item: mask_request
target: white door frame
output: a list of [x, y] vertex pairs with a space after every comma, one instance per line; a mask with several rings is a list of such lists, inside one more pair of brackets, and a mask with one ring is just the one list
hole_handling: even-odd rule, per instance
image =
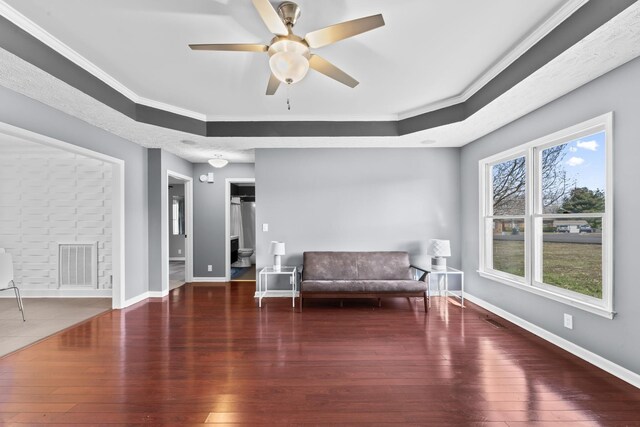
[[125, 182], [124, 176], [125, 170], [125, 161], [120, 159], [50, 137], [0, 122], [0, 133], [7, 136], [53, 147], [109, 163], [112, 165], [112, 271], [112, 308], [117, 309], [124, 308], [127, 304], [125, 298]]
[[230, 202], [231, 194], [230, 185], [233, 183], [253, 183], [255, 186], [255, 178], [226, 178], [225, 183], [225, 281], [230, 281], [230, 263], [231, 265], [230, 256]]
[[[175, 178], [184, 181], [185, 191], [185, 231], [186, 235], [185, 244], [185, 283], [193, 282], [193, 178], [167, 169], [167, 190], [169, 177]], [[167, 219], [166, 224], [162, 224], [163, 232], [162, 242], [163, 271], [166, 267], [166, 271], [162, 279], [162, 292], [165, 296], [169, 291], [169, 225], [171, 222], [167, 215]], [[168, 213], [169, 199], [169, 194], [166, 190], [163, 202], [163, 210]]]

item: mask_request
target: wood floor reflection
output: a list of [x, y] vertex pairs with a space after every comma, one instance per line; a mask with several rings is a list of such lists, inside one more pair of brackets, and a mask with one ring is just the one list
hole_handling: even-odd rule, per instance
[[343, 309], [336, 301], [306, 301], [304, 313], [292, 311], [290, 298], [266, 299], [261, 310], [255, 306], [253, 284], [186, 285], [171, 292], [167, 298], [151, 300], [121, 311], [112, 311], [0, 360], [0, 425], [15, 423], [196, 425], [207, 423], [259, 425], [340, 424], [468, 425], [525, 426], [534, 425], [640, 425], [640, 390], [635, 388], [496, 317], [504, 327], [485, 321], [487, 313], [470, 304], [464, 309], [435, 297], [430, 312], [425, 314], [420, 301], [384, 300], [380, 309], [373, 300], [345, 300]]

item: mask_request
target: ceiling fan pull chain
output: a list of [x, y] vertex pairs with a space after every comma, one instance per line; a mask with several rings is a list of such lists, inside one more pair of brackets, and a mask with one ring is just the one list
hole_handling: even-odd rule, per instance
[[291, 84], [287, 84], [286, 88], [287, 94], [287, 108], [289, 112], [291, 110], [290, 95], [290, 90]]

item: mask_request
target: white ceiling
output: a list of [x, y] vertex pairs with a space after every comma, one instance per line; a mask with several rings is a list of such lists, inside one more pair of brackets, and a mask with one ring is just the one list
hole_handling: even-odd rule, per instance
[[[560, 2], [554, 1], [497, 0], [444, 2], [432, 0], [393, 2], [351, 0], [300, 2], [303, 14], [298, 28], [312, 15], [319, 22], [305, 23], [304, 31], [369, 14], [383, 12], [387, 26], [322, 50], [322, 54], [362, 81], [354, 91], [322, 76], [312, 76], [292, 92], [294, 111], [282, 117], [288, 120], [332, 118], [345, 121], [366, 113], [369, 119], [385, 116], [402, 117], [407, 110], [424, 111], [464, 100], [491, 77], [517, 58], [518, 52], [542, 37], [552, 28], [553, 18], [535, 30], [538, 24], [561, 4], [565, 7], [555, 17], [564, 19], [582, 0]], [[250, 63], [264, 61], [264, 74], [268, 73], [266, 58], [246, 53], [190, 52], [185, 43], [210, 42], [267, 42], [269, 35], [248, 0], [118, 1], [94, 0], [0, 0], [0, 14], [13, 14], [9, 4], [61, 40], [43, 34], [39, 26], [28, 27], [30, 32], [56, 46], [59, 53], [70, 47], [76, 61], [137, 102], [154, 106], [163, 101], [167, 109], [190, 110], [195, 116], [210, 115], [209, 119], [277, 119], [284, 107], [284, 98], [269, 99], [264, 94], [266, 76], [254, 85]], [[204, 137], [136, 122], [5, 50], [0, 49], [0, 84], [141, 145], [161, 148], [193, 162], [203, 162], [218, 152], [233, 162], [252, 162], [254, 148], [289, 147], [457, 147], [477, 139], [640, 55], [640, 5], [635, 4], [466, 120], [400, 137], [266, 137], [220, 138]], [[423, 74], [435, 71], [436, 58], [445, 58], [456, 66], [442, 67], [423, 84], [435, 81], [442, 98], [434, 98], [430, 90], [420, 90]], [[392, 57], [398, 54], [398, 61], [410, 60], [411, 78], [394, 69]], [[420, 38], [395, 38], [390, 31], [406, 31], [410, 25]], [[194, 83], [199, 75], [212, 91], [223, 91], [225, 96], [210, 96], [207, 88]], [[436, 26], [450, 38], [435, 36], [420, 28]], [[379, 77], [386, 93], [375, 89], [366, 79]], [[428, 23], [428, 17], [448, 9], [448, 17]], [[374, 52], [371, 43], [386, 43], [396, 47]], [[354, 69], [364, 63], [376, 64], [361, 74]], [[222, 85], [210, 78], [214, 72], [223, 73]], [[138, 47], [155, 39], [149, 52]], [[481, 35], [485, 41], [483, 47], [474, 44]], [[232, 28], [231, 36], [225, 38], [225, 26]], [[511, 39], [497, 33], [510, 30]], [[504, 46], [502, 54], [496, 54], [496, 45]], [[521, 27], [530, 18], [530, 28]], [[416, 24], [416, 15], [425, 23]], [[458, 26], [462, 19], [468, 27]], [[493, 51], [494, 57], [484, 55]]]
[[267, 53], [225, 52], [194, 52], [187, 47], [189, 43], [268, 43], [272, 37], [249, 0], [4, 0], [9, 5], [120, 84], [141, 98], [212, 120], [393, 120], [461, 96], [489, 71], [499, 71], [509, 64], [500, 62], [525, 50], [585, 1], [547, 0], [429, 0], [341, 0], [327, 1], [297, 0], [303, 12], [294, 30], [298, 35], [347, 20], [382, 12], [386, 22], [384, 27], [317, 50], [318, 53], [358, 79], [361, 85], [351, 89], [315, 72], [291, 88], [292, 111], [286, 111], [286, 91], [283, 86], [273, 97], [264, 96], [269, 74]]

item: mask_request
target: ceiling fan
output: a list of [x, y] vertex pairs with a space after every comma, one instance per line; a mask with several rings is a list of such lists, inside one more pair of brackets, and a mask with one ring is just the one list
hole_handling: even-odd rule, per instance
[[267, 95], [274, 95], [281, 83], [293, 84], [303, 79], [306, 75], [309, 67], [331, 78], [352, 88], [358, 85], [358, 81], [322, 57], [311, 53], [309, 49], [316, 49], [386, 25], [381, 14], [374, 15], [340, 23], [308, 33], [302, 38], [293, 33], [293, 28], [300, 16], [300, 8], [295, 2], [285, 1], [279, 4], [276, 11], [268, 0], [252, 0], [254, 6], [269, 30], [275, 35], [269, 45], [259, 44], [189, 44], [191, 50], [208, 51], [224, 51], [267, 52], [269, 56], [269, 62], [271, 73], [266, 92]]

